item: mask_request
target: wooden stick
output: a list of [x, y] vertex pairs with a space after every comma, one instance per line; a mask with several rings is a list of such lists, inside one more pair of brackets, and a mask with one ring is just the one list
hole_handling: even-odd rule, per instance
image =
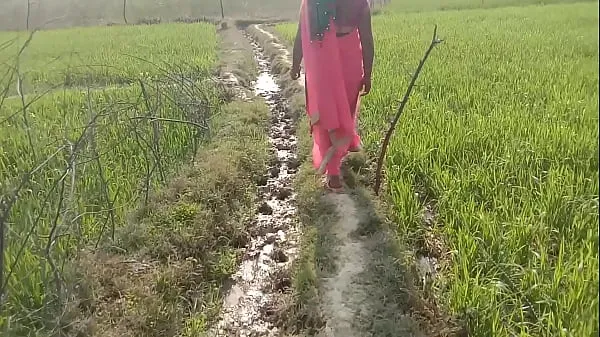
[[127, 0], [123, 0], [123, 11], [122, 11], [124, 22], [127, 26], [128, 23], [126, 10], [127, 8]]
[[411, 80], [402, 100], [399, 105], [397, 112], [385, 136], [377, 163], [375, 184], [374, 189], [376, 195], [379, 195], [379, 191], [381, 184], [382, 169], [383, 163], [391, 137], [399, 120], [408, 101], [413, 88], [424, 65], [434, 47], [444, 41], [437, 38], [437, 24], [434, 29], [432, 40], [430, 44], [411, 79]]
[[148, 116], [136, 116], [129, 118], [132, 119], [145, 119], [151, 121], [151, 122], [155, 121], [168, 122], [184, 124], [191, 125], [201, 129], [207, 129], [207, 126], [194, 122], [190, 121], [182, 120], [167, 118], [163, 118]]

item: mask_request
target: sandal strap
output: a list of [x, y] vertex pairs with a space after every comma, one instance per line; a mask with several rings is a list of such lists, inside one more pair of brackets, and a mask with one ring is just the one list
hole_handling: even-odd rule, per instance
[[339, 193], [344, 191], [344, 186], [336, 188], [332, 187], [331, 187], [329, 178], [328, 180], [327, 178], [325, 184], [326, 189], [327, 189], [335, 193]]

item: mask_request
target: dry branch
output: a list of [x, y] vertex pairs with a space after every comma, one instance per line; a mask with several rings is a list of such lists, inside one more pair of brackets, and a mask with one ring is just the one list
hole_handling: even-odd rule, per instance
[[[40, 211], [30, 227], [17, 252], [5, 278], [7, 282], [3, 282], [0, 279], [0, 294], [5, 294], [6, 289], [8, 285], [8, 281], [11, 277], [25, 250], [27, 244], [37, 228], [37, 226], [41, 219], [43, 214], [43, 210], [47, 207], [47, 203], [50, 198], [56, 189], [57, 185], [58, 184], [54, 184], [51, 189], [47, 192], [42, 204], [44, 205]], [[66, 148], [63, 146], [54, 153], [57, 154]], [[62, 176], [59, 181], [63, 179]]]
[[157, 121], [168, 122], [191, 125], [201, 129], [209, 129], [204, 125], [202, 125], [198, 123], [190, 121], [182, 120], [167, 118], [163, 118], [148, 116], [133, 116], [135, 117], [131, 117], [131, 119], [144, 119], [148, 120], [152, 122]]
[[[5, 298], [5, 291], [9, 281], [9, 277], [13, 274], [11, 272], [15, 267], [11, 268], [6, 278], [4, 278], [4, 255], [7, 245], [5, 238], [7, 230], [6, 226], [8, 222], [10, 211], [18, 199], [19, 195], [29, 182], [32, 176], [43, 168], [64, 149], [64, 145], [56, 151], [33, 169], [28, 172], [24, 173], [18, 186], [11, 192], [0, 196], [0, 312], [2, 308]], [[16, 264], [20, 256], [19, 254], [14, 263]], [[33, 227], [35, 228], [35, 223]]]
[[123, 15], [124, 23], [127, 24], [128, 24], [128, 22], [126, 14], [127, 0], [123, 0]]
[[[5, 236], [7, 231], [7, 222], [11, 208], [16, 201], [18, 195], [28, 181], [29, 181], [30, 175], [26, 174], [21, 181], [20, 185], [14, 190], [12, 194], [2, 195], [0, 197], [0, 287], [0, 311], [2, 310], [4, 302], [4, 282], [8, 283], [8, 279], [4, 281], [4, 252], [5, 254], [7, 244]], [[20, 48], [17, 57], [17, 77], [18, 75], [18, 63], [21, 56], [24, 51], [29, 45], [36, 31], [32, 31], [29, 35], [27, 39]], [[2, 105], [7, 94], [4, 94], [0, 103]], [[31, 145], [31, 137], [28, 129], [27, 134], [30, 143]], [[24, 116], [26, 112], [25, 104], [23, 104], [24, 110]], [[23, 102], [24, 98], [21, 96]]]
[[[99, 177], [101, 182], [103, 192], [105, 200], [104, 200], [108, 205], [108, 213], [112, 228], [111, 235], [112, 240], [114, 240], [115, 226], [114, 202], [111, 200], [109, 191], [108, 182], [106, 176], [104, 172], [104, 168], [100, 159], [101, 157], [98, 152], [97, 147], [95, 124], [98, 114], [94, 110], [92, 104], [91, 97], [91, 93], [88, 87], [87, 96], [87, 107], [91, 117], [90, 118], [94, 123], [90, 133], [90, 143], [92, 152], [95, 159]], [[99, 234], [98, 243], [103, 234], [103, 230]]]
[[22, 105], [22, 109], [23, 119], [27, 136], [30, 148], [35, 158], [36, 151], [32, 138], [31, 134], [31, 130], [27, 113], [27, 108], [28, 106], [25, 101], [25, 95], [23, 91], [23, 83], [20, 70], [20, 63], [21, 55], [31, 42], [33, 38], [36, 31], [30, 33], [28, 38], [23, 45], [19, 51], [17, 56], [16, 65], [17, 85], [17, 89]]
[[27, 6], [26, 23], [26, 29], [28, 32], [30, 28], [30, 24], [31, 6], [31, 0], [28, 0], [27, 2]]
[[377, 164], [375, 178], [375, 187], [374, 185], [375, 194], [378, 195], [381, 184], [382, 167], [391, 137], [408, 101], [414, 86], [424, 65], [433, 49], [444, 40], [439, 39], [437, 33], [437, 24], [434, 28], [433, 36], [430, 44], [411, 79], [411, 80], [402, 100], [395, 115], [385, 136], [380, 153]]

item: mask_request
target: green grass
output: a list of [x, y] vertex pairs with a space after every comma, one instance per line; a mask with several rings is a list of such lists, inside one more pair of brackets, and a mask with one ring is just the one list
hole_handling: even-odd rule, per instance
[[[116, 77], [134, 84], [126, 87], [108, 87], [88, 92], [84, 90], [69, 90], [55, 91], [41, 97], [29, 95], [25, 98], [28, 105], [24, 114], [20, 98], [7, 98], [0, 105], [0, 200], [6, 201], [26, 173], [39, 165], [39, 170], [29, 176], [9, 214], [6, 233], [8, 246], [4, 252], [5, 273], [10, 272], [0, 324], [1, 329], [20, 335], [26, 335], [43, 331], [57, 323], [55, 314], [68, 300], [70, 267], [68, 262], [76, 253], [77, 248], [104, 242], [127, 221], [127, 213], [148, 200], [148, 195], [177, 171], [181, 163], [192, 158], [199, 142], [211, 137], [208, 127], [212, 116], [219, 113], [221, 102], [220, 93], [211, 82], [206, 82], [208, 71], [216, 65], [216, 36], [214, 27], [206, 24], [191, 25], [169, 25], [158, 27], [96, 28], [42, 32], [35, 37], [21, 64], [36, 86], [43, 87], [49, 82], [59, 81], [65, 70], [83, 67], [76, 77], [84, 83], [104, 84], [117, 82]], [[204, 126], [200, 128], [165, 120], [151, 123], [146, 117], [191, 121]], [[149, 64], [123, 55], [128, 53], [165, 65], [160, 70]], [[58, 56], [63, 56], [78, 52], [79, 57], [45, 66]], [[82, 66], [95, 63], [113, 64], [117, 67], [86, 68]], [[197, 38], [188, 40], [188, 34], [196, 34]]]
[[[367, 151], [375, 155], [387, 123], [409, 81], [407, 73], [414, 70], [430, 40], [434, 24], [438, 24], [441, 37], [447, 41], [434, 51], [424, 70], [391, 144], [386, 164], [388, 196], [392, 202], [400, 236], [418, 238], [424, 231], [421, 221], [422, 203], [435, 201], [437, 212], [436, 233], [445, 239], [451, 258], [450, 267], [442, 272], [438, 288], [446, 307], [463, 318], [474, 336], [593, 336], [597, 334], [598, 250], [598, 69], [598, 20], [596, 3], [411, 14], [389, 13], [373, 19], [377, 57], [373, 81], [373, 91], [363, 103], [361, 126]], [[292, 40], [294, 24], [277, 27], [287, 40]], [[415, 191], [421, 192], [425, 200], [415, 197]]]
[[[167, 25], [143, 26], [94, 27], [79, 29], [67, 29], [38, 32], [19, 59], [20, 72], [24, 82], [24, 92], [41, 91], [50, 88], [96, 86], [115, 84], [124, 85], [133, 83], [138, 79], [149, 79], [162, 74], [165, 67], [177, 67], [178, 73], [188, 75], [208, 72], [216, 61], [216, 35], [213, 26], [205, 24], [165, 24]], [[20, 48], [30, 35], [25, 32], [0, 32], [0, 45], [6, 41], [14, 41], [9, 47], [0, 50], [0, 74], [3, 75], [17, 64], [17, 56]], [[16, 78], [10, 84], [10, 93], [16, 94]], [[4, 79], [0, 78], [0, 84], [6, 85], [8, 78]]]
[[450, 10], [479, 9], [482, 8], [493, 8], [513, 6], [542, 5], [561, 3], [594, 2], [596, 0], [392, 0], [385, 12], [395, 12], [401, 11], [412, 12]]

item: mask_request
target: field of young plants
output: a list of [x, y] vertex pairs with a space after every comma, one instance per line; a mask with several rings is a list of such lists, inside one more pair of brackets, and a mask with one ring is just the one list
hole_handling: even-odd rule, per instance
[[[99, 86], [131, 84], [139, 79], [148, 79], [160, 74], [167, 67], [177, 66], [180, 73], [203, 73], [209, 70], [216, 58], [214, 51], [216, 40], [213, 27], [208, 25], [171, 24], [171, 25], [97, 27], [82, 29], [43, 31], [35, 34], [29, 46], [24, 50], [18, 63], [20, 72], [24, 78], [24, 92], [34, 88], [39, 92], [50, 88]], [[1, 72], [5, 72], [8, 65], [16, 65], [15, 58], [20, 48], [29, 36], [28, 32], [0, 32], [0, 46], [7, 45], [0, 50]], [[9, 92], [15, 94], [17, 85], [12, 85]], [[2, 81], [7, 81], [10, 77], [5, 77]], [[1, 82], [3, 90], [6, 83]]]
[[[440, 37], [446, 41], [435, 49], [420, 78], [391, 144], [386, 165], [389, 197], [394, 204], [399, 234], [417, 239], [425, 235], [421, 215], [424, 203], [432, 204], [436, 213], [434, 232], [444, 239], [450, 263], [441, 273], [437, 289], [448, 309], [464, 318], [475, 336], [594, 336], [598, 328], [598, 16], [598, 2], [406, 14], [390, 11], [374, 18], [376, 53], [372, 93], [364, 100], [360, 121], [366, 149], [375, 152], [411, 76], [431, 39], [434, 24], [438, 24]], [[291, 43], [296, 29], [296, 24], [277, 25], [277, 31]]]
[[[0, 33], [0, 69], [2, 89], [0, 104], [0, 220], [6, 227], [5, 274], [1, 282], [4, 298], [0, 326], [21, 335], [35, 333], [43, 321], [54, 320], [55, 309], [67, 302], [64, 278], [73, 279], [78, 271], [70, 270], [65, 257], [73, 256], [76, 249], [101, 242], [115, 233], [136, 205], [142, 206], [156, 185], [166, 181], [194, 152], [197, 144], [207, 136], [210, 115], [218, 112], [220, 101], [215, 84], [208, 81], [209, 72], [215, 67], [217, 40], [214, 26], [207, 24], [168, 24], [159, 26], [101, 27], [38, 32], [19, 56], [19, 50], [27, 43], [28, 33]], [[26, 85], [22, 87], [23, 98], [17, 94], [19, 76]]]
[[420, 12], [442, 10], [461, 10], [468, 9], [495, 8], [513, 6], [540, 5], [544, 5], [560, 3], [564, 4], [568, 3], [593, 2], [596, 0], [397, 0], [395, 1], [391, 1], [390, 5], [385, 8], [385, 11], [392, 13], [400, 11], [403, 12]]

